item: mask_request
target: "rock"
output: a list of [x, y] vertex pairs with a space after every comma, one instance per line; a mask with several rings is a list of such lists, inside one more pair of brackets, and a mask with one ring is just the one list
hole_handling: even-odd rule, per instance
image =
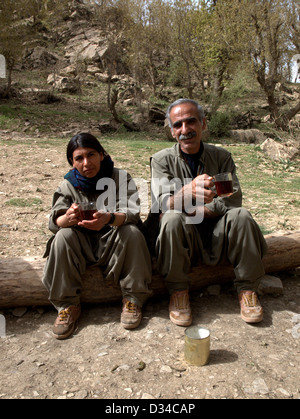
[[85, 390], [79, 390], [79, 391], [75, 393], [75, 395], [74, 399], [86, 399], [84, 398], [88, 397], [88, 392]]
[[272, 159], [276, 161], [287, 160], [292, 160], [296, 158], [299, 154], [299, 148], [292, 141], [288, 141], [285, 143], [280, 143], [276, 141], [271, 138], [267, 138], [260, 146], [261, 149]]
[[37, 46], [29, 51], [29, 53], [24, 57], [23, 64], [25, 68], [47, 68], [53, 66], [57, 63], [59, 59], [58, 56], [46, 50], [46, 48], [39, 46]]
[[245, 392], [250, 395], [258, 394], [265, 395], [269, 393], [269, 390], [265, 382], [262, 378], [257, 378], [259, 379], [254, 380], [252, 384], [252, 386], [244, 388]]
[[118, 128], [118, 124], [114, 121], [110, 121], [100, 120], [99, 123], [98, 128], [99, 130], [102, 134], [116, 132]]
[[18, 307], [12, 310], [12, 314], [16, 317], [21, 317], [27, 312], [27, 308], [25, 307]]
[[258, 288], [258, 293], [261, 295], [267, 294], [271, 294], [282, 295], [283, 293], [283, 285], [281, 280], [277, 277], [268, 275], [264, 275], [262, 279]]
[[94, 75], [100, 71], [99, 67], [98, 67], [94, 65], [88, 65], [86, 71], [86, 72]]
[[220, 295], [221, 291], [221, 286], [218, 284], [214, 285], [212, 285], [207, 287], [206, 289], [209, 295], [212, 295], [216, 296]]
[[95, 77], [101, 82], [104, 83], [108, 83], [109, 79], [109, 75], [107, 73], [103, 73], [97, 72], [99, 73], [95, 73]]
[[56, 75], [54, 74], [50, 74], [47, 79], [47, 83], [51, 85], [56, 89], [61, 92], [64, 93], [68, 92], [69, 93], [76, 93], [80, 91], [80, 84], [79, 80], [74, 77], [69, 77]]
[[277, 391], [281, 393], [283, 395], [289, 398], [290, 398], [292, 397], [290, 393], [286, 390], [283, 388], [278, 388]]
[[236, 141], [240, 143], [240, 142], [249, 144], [254, 143], [254, 144], [258, 144], [262, 143], [265, 139], [265, 138], [264, 134], [260, 131], [256, 129], [249, 129], [247, 130], [233, 130], [229, 131], [230, 136]]
[[122, 39], [116, 40], [115, 43], [108, 41], [103, 34], [100, 29], [91, 27], [78, 33], [69, 40], [65, 47], [65, 60], [70, 63], [83, 62], [89, 65], [100, 66], [102, 71], [106, 70], [108, 67], [113, 65], [112, 72], [116, 74], [121, 74], [126, 72], [123, 62], [122, 57], [123, 54]]
[[154, 399], [154, 398], [151, 394], [147, 393], [143, 393], [141, 399]]
[[170, 366], [164, 365], [163, 365], [160, 370], [160, 372], [163, 372], [172, 373], [172, 368]]

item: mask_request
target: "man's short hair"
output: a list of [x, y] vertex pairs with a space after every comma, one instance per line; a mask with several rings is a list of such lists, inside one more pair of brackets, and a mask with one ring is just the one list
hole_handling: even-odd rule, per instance
[[168, 120], [169, 126], [172, 130], [172, 123], [170, 117], [170, 113], [173, 108], [179, 105], [186, 103], [190, 103], [194, 105], [196, 107], [198, 114], [200, 122], [202, 123], [205, 116], [204, 113], [204, 111], [201, 105], [196, 101], [191, 99], [185, 98], [181, 98], [172, 103], [168, 108], [166, 113], [166, 117]]

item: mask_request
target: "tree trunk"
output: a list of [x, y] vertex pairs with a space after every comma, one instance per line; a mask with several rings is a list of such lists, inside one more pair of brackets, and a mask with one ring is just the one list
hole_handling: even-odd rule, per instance
[[[0, 308], [5, 308], [21, 306], [49, 305], [48, 294], [41, 281], [45, 264], [45, 260], [41, 258], [5, 258], [0, 260]], [[263, 260], [266, 272], [269, 273], [293, 269], [300, 266], [300, 231], [279, 236], [267, 235], [266, 239], [268, 246], [268, 251]], [[100, 269], [95, 267], [88, 269], [83, 277], [83, 287], [81, 297], [81, 301], [87, 303], [102, 303], [118, 301], [122, 298], [120, 288], [105, 280]], [[230, 282], [234, 279], [234, 272], [232, 266], [228, 265], [219, 265], [215, 267], [204, 266], [204, 265], [193, 268], [190, 274], [191, 290], [197, 290], [210, 284]], [[155, 295], [160, 295], [167, 294], [162, 277], [158, 274], [154, 267], [151, 287]]]
[[275, 119], [275, 123], [277, 127], [282, 129], [284, 130], [288, 130], [289, 125], [289, 121], [300, 111], [300, 100], [294, 107], [289, 110], [279, 117]]

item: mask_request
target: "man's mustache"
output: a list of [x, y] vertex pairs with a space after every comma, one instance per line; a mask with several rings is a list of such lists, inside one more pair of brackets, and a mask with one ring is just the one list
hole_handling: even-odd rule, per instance
[[179, 137], [179, 139], [180, 141], [190, 139], [196, 136], [196, 132], [191, 132], [186, 135], [181, 134]]

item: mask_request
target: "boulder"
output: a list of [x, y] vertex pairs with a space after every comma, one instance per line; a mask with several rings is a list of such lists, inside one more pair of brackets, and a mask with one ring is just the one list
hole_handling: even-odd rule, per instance
[[263, 133], [257, 129], [248, 129], [246, 130], [231, 130], [229, 133], [231, 138], [240, 143], [255, 144], [261, 144], [265, 139], [265, 137]]
[[261, 149], [272, 159], [276, 161], [287, 160], [292, 160], [299, 156], [299, 147], [293, 141], [288, 141], [284, 143], [280, 143], [276, 141], [271, 138], [267, 138], [260, 146]]
[[53, 66], [57, 63], [59, 59], [57, 55], [50, 53], [47, 49], [43, 47], [38, 46], [30, 50], [30, 51], [25, 57], [23, 61], [23, 65], [27, 68], [47, 68]]
[[67, 92], [70, 93], [76, 93], [80, 91], [80, 83], [78, 79], [73, 77], [69, 77], [61, 76], [53, 74], [50, 74], [47, 79], [47, 83], [53, 86], [53, 88], [54, 88], [63, 93]]

